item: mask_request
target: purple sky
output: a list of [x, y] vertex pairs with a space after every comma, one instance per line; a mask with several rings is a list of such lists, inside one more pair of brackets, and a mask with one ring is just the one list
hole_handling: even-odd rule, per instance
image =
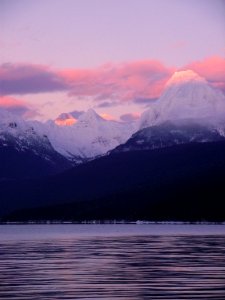
[[[225, 46], [225, 0], [84, 0], [0, 0], [0, 64], [1, 94], [5, 98], [0, 101], [0, 105], [7, 102], [12, 97], [21, 101], [37, 112], [37, 116], [43, 119], [54, 117], [61, 112], [65, 112], [73, 110], [84, 110], [90, 107], [95, 107], [98, 112], [111, 114], [118, 118], [122, 114], [140, 112], [144, 110], [147, 102], [158, 97], [165, 82], [175, 69], [195, 64], [196, 70], [213, 81], [217, 77], [217, 85], [224, 87], [224, 74], [221, 70], [224, 62]], [[213, 69], [214, 62], [217, 73], [209, 77], [209, 68]]]

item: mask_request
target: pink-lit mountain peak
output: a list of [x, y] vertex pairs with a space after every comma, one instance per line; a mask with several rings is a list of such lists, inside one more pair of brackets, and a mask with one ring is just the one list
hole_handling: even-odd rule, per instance
[[185, 70], [183, 71], [179, 71], [175, 72], [169, 80], [166, 85], [167, 87], [172, 85], [183, 84], [190, 82], [201, 83], [207, 83], [205, 79], [193, 71], [191, 70]]
[[99, 122], [105, 122], [106, 120], [107, 119], [103, 118], [92, 109], [89, 109], [85, 112], [83, 112], [78, 115], [80, 116], [77, 116], [76, 112], [65, 113], [61, 113], [55, 120], [55, 124], [61, 126], [71, 126], [77, 123], [80, 124], [84, 124], [82, 123], [88, 124], [92, 126], [95, 124], [97, 124]]
[[63, 113], [59, 115], [57, 119], [55, 119], [55, 124], [59, 126], [70, 126], [76, 123], [77, 121], [77, 119], [70, 113]]
[[157, 101], [157, 102], [151, 105], [150, 109], [143, 113], [140, 119], [140, 128], [146, 127], [162, 123], [166, 121], [189, 120], [195, 120], [207, 122], [217, 122], [225, 119], [225, 96], [221, 91], [211, 86], [210, 83], [191, 70], [177, 72], [170, 78], [165, 87], [165, 89], [161, 96]]

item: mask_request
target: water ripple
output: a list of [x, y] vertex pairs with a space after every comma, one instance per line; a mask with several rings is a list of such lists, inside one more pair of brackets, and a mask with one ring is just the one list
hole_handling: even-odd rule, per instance
[[63, 239], [11, 241], [0, 242], [0, 299], [30, 300], [69, 299], [118, 299], [122, 300], [147, 299], [225, 299], [225, 236], [221, 235], [199, 236], [186, 235], [182, 236], [161, 236], [138, 235], [140, 236], [87, 237], [82, 238], [76, 237]]

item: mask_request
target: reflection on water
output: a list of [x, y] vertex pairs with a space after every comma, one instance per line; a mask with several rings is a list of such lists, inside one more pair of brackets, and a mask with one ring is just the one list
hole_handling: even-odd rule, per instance
[[225, 299], [225, 235], [194, 235], [190, 234], [180, 235], [172, 234], [150, 235], [146, 234], [142, 235], [120, 234], [106, 235], [69, 235], [46, 239], [36, 238], [0, 240], [0, 299], [38, 299], [56, 299], [151, 299]]

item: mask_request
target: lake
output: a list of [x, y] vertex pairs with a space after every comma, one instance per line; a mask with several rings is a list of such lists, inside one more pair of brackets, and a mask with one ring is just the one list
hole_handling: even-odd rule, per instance
[[146, 224], [142, 225], [130, 224], [100, 225], [78, 225], [72, 224], [56, 225], [0, 225], [0, 299], [40, 300], [51, 299], [57, 300], [66, 299], [118, 299], [123, 300], [152, 299], [225, 299], [225, 225], [196, 225]]

